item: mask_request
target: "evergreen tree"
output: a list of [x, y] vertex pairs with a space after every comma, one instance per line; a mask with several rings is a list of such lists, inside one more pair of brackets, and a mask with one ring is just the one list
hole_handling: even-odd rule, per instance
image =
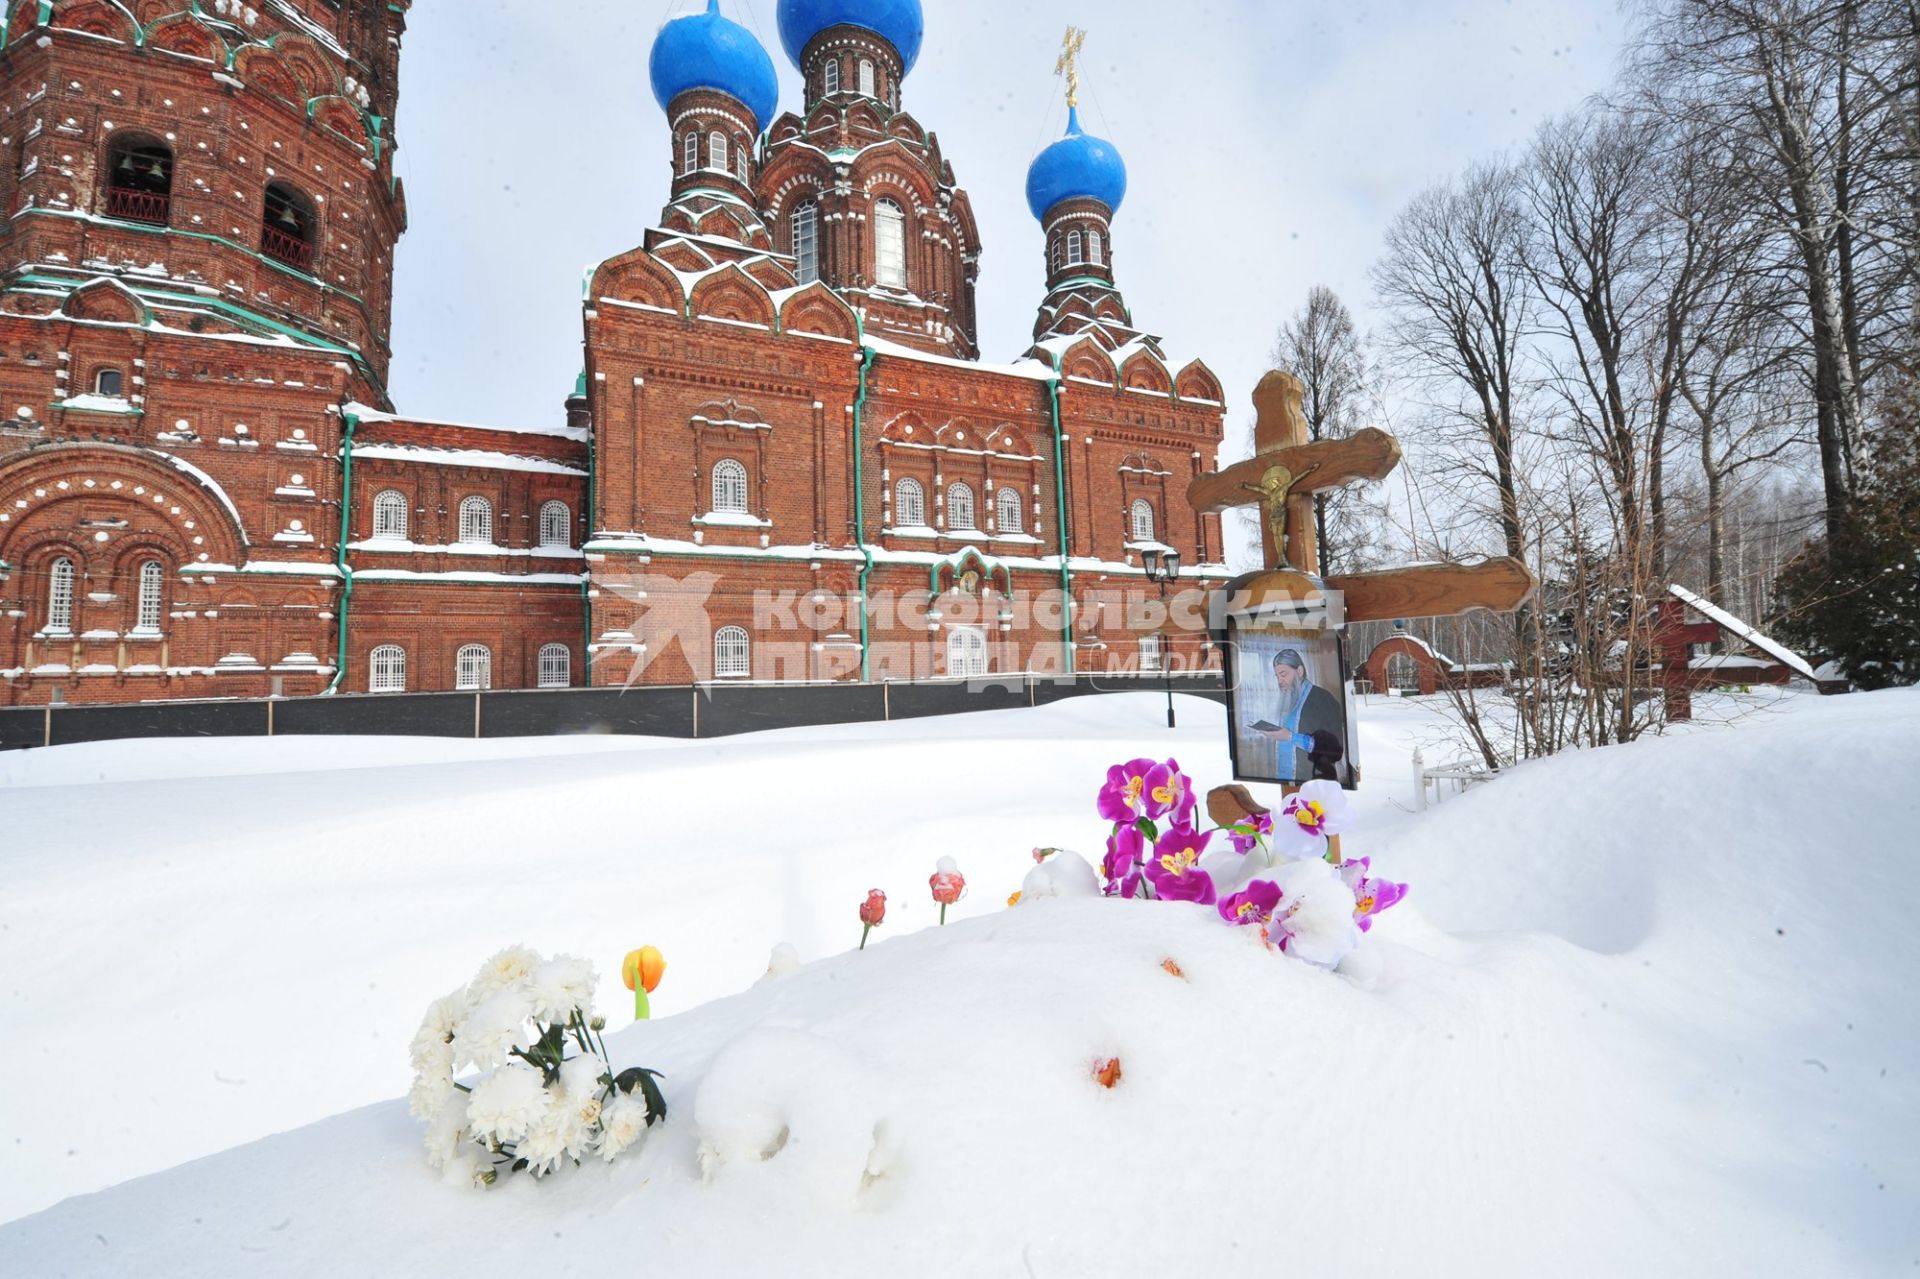
[[1891, 400], [1871, 438], [1858, 493], [1836, 535], [1812, 542], [1804, 555], [1783, 573], [1778, 594], [1786, 615], [1779, 629], [1788, 639], [1834, 659], [1846, 675], [1865, 689], [1920, 683], [1920, 385], [1910, 383]]

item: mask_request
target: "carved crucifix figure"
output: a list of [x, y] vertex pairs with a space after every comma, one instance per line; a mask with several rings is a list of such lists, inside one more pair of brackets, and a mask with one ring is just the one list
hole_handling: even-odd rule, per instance
[[[1385, 479], [1401, 462], [1400, 444], [1388, 433], [1368, 427], [1345, 439], [1310, 442], [1303, 405], [1304, 387], [1293, 375], [1273, 370], [1256, 389], [1255, 456], [1222, 471], [1198, 477], [1189, 488], [1189, 500], [1201, 515], [1257, 503], [1261, 506], [1264, 550], [1273, 593], [1298, 592], [1300, 574], [1317, 575], [1320, 568], [1313, 495], [1350, 484]], [[1346, 623], [1459, 614], [1482, 608], [1503, 612], [1518, 608], [1534, 590], [1535, 580], [1523, 564], [1513, 559], [1496, 559], [1473, 565], [1441, 565], [1332, 577], [1325, 588], [1344, 594]], [[1246, 588], [1250, 603], [1258, 603], [1267, 586], [1257, 579]]]

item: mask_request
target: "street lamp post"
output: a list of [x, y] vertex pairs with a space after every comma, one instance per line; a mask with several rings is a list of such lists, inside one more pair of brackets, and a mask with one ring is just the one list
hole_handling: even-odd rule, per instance
[[[1157, 549], [1143, 550], [1143, 563], [1148, 580], [1156, 585], [1164, 603], [1170, 585], [1177, 581], [1181, 557], [1177, 551]], [[1166, 691], [1168, 728], [1172, 729], [1177, 727], [1171, 680], [1171, 667], [1164, 638], [1160, 638], [1156, 649]]]

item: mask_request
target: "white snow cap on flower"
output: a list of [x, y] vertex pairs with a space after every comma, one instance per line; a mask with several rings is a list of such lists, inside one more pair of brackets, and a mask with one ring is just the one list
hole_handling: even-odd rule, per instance
[[1076, 853], [1059, 851], [1033, 868], [1023, 881], [1020, 904], [1024, 905], [1034, 900], [1101, 896], [1099, 876], [1091, 864]]
[[484, 963], [470, 985], [470, 996], [473, 1003], [478, 1004], [500, 991], [517, 987], [526, 981], [541, 963], [541, 958], [535, 951], [523, 946], [511, 946], [500, 951]]
[[790, 943], [783, 942], [776, 945], [771, 953], [766, 973], [767, 979], [776, 979], [787, 975], [801, 967], [801, 960], [797, 949]]
[[514, 990], [502, 990], [478, 1005], [457, 1032], [452, 1048], [455, 1067], [469, 1063], [482, 1070], [493, 1069], [507, 1061], [512, 1049], [525, 1047], [532, 1041], [527, 1027], [532, 1011], [526, 997]]
[[1332, 969], [1360, 944], [1361, 935], [1354, 918], [1354, 897], [1335, 867], [1323, 860], [1299, 861], [1278, 869], [1273, 877], [1284, 893], [1269, 933], [1276, 942], [1287, 937], [1286, 953], [1312, 964]]
[[936, 869], [939, 874], [956, 875], [960, 873], [956, 862], [952, 857], [943, 856], [936, 862]]
[[602, 1126], [597, 1145], [598, 1152], [603, 1160], [609, 1163], [642, 1140], [647, 1130], [647, 1109], [644, 1101], [633, 1095], [618, 1095], [604, 1107], [601, 1119]]
[[425, 1143], [429, 1165], [436, 1169], [443, 1169], [458, 1156], [463, 1145], [468, 1142], [467, 1119], [467, 1103], [449, 1090], [449, 1097], [427, 1123]]
[[1289, 797], [1273, 815], [1273, 848], [1278, 854], [1291, 859], [1323, 858], [1327, 852], [1326, 837], [1343, 833], [1351, 822], [1353, 813], [1345, 792], [1337, 782], [1321, 780], [1305, 783], [1295, 795]]
[[550, 1098], [540, 1071], [525, 1063], [516, 1061], [504, 1067], [475, 1087], [468, 1102], [467, 1119], [477, 1137], [507, 1143], [520, 1143], [543, 1121], [550, 1106]]
[[528, 991], [534, 1017], [542, 1022], [566, 1024], [576, 1010], [591, 1019], [597, 976], [591, 962], [568, 956], [557, 956], [537, 967], [530, 977]]

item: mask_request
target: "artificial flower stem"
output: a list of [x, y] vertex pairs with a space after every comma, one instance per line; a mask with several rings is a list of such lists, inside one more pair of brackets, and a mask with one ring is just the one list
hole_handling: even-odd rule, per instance
[[947, 907], [945, 903], [940, 904], [940, 911], [939, 922], [940, 926], [944, 926]]
[[867, 924], [863, 926], [862, 937], [858, 949], [863, 951], [867, 941], [868, 935], [870, 934], [872, 925]]
[[650, 1020], [650, 1008], [648, 995], [643, 985], [636, 983], [635, 992], [635, 1021]]

